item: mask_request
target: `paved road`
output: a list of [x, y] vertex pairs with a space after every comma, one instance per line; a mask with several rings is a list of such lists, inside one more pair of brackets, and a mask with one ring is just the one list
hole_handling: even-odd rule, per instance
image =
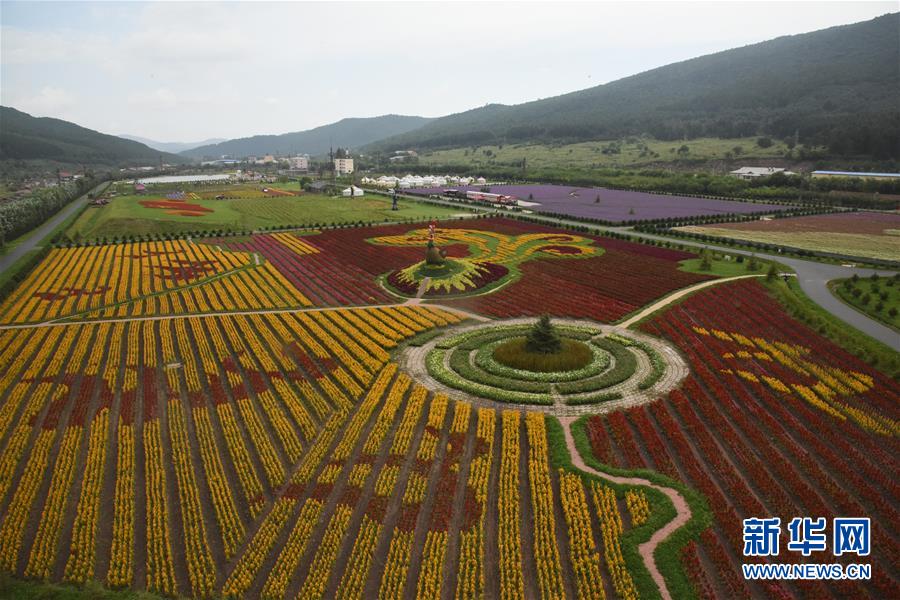
[[[833, 295], [827, 285], [830, 280], [849, 277], [855, 273], [862, 277], [867, 277], [876, 272], [882, 276], [891, 276], [896, 272], [886, 270], [844, 266], [781, 256], [777, 254], [756, 253], [757, 257], [775, 260], [793, 269], [797, 274], [799, 285], [807, 296], [834, 316], [894, 349], [900, 352], [900, 334], [889, 327], [848, 306]], [[750, 255], [750, 251], [736, 250], [731, 248], [687, 241], [676, 240], [680, 243], [735, 254]], [[669, 238], [631, 231], [626, 231], [622, 228], [618, 230], [636, 237], [673, 241]]]
[[[891, 276], [896, 272], [888, 270], [844, 266], [800, 259], [775, 254], [755, 253], [758, 257], [775, 260], [795, 270], [800, 286], [807, 296], [834, 316], [895, 350], [900, 351], [900, 334], [889, 327], [848, 306], [834, 296], [826, 285], [830, 280], [849, 277], [855, 273], [862, 277], [867, 277], [876, 272], [885, 276]], [[676, 242], [687, 246], [704, 247], [734, 255], [737, 254], [750, 255], [750, 251], [686, 240], [670, 238], [634, 231], [627, 227], [606, 227], [578, 221], [548, 217], [534, 213], [527, 216], [534, 219], [573, 226], [585, 226], [619, 232], [641, 238]], [[457, 203], [433, 199], [424, 199], [437, 204], [461, 206]], [[505, 211], [495, 211], [498, 214], [505, 215]], [[409, 197], [422, 200], [418, 195]]]
[[[35, 248], [42, 245], [46, 237], [59, 225], [81, 208], [88, 200], [88, 194], [86, 194], [70, 202], [54, 215], [33, 231], [29, 237], [9, 252], [0, 257], [0, 273], [12, 266], [16, 261]], [[102, 183], [89, 192], [95, 191], [108, 183]]]

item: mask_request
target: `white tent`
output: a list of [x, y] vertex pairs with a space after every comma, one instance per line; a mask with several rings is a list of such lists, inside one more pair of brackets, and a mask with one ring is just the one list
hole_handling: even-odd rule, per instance
[[364, 195], [364, 190], [354, 185], [353, 185], [343, 190], [342, 195], [345, 197], [358, 197]]

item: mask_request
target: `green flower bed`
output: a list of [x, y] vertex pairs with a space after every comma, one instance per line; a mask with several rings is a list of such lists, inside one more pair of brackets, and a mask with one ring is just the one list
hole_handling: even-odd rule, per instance
[[[584, 346], [590, 355], [585, 365], [569, 371], [541, 372], [515, 368], [502, 364], [495, 356], [495, 351], [511, 341], [521, 343], [530, 325], [516, 325], [489, 326], [460, 333], [438, 341], [426, 357], [426, 368], [430, 375], [447, 386], [483, 398], [500, 402], [548, 405], [560, 400], [569, 405], [594, 404], [620, 399], [624, 394], [652, 387], [665, 373], [666, 365], [661, 355], [650, 344], [622, 335], [613, 334], [602, 337], [600, 329], [586, 326], [558, 326], [557, 330], [564, 344], [581, 344], [581, 340], [590, 340]], [[638, 381], [635, 376], [638, 365], [637, 351], [648, 355], [652, 370]], [[628, 381], [625, 388], [610, 390]]]
[[496, 361], [510, 368], [526, 371], [547, 373], [552, 372], [565, 372], [584, 368], [593, 359], [593, 354], [588, 346], [581, 341], [564, 338], [558, 341], [559, 350], [547, 354], [528, 351], [526, 337], [517, 337], [505, 341], [494, 349], [493, 356]]
[[548, 382], [521, 380], [498, 376], [486, 372], [472, 366], [470, 362], [470, 353], [473, 351], [460, 347], [451, 350], [450, 359], [450, 368], [464, 379], [507, 390], [549, 394], [551, 390]]
[[578, 380], [597, 375], [610, 366], [610, 355], [595, 345], [589, 346], [593, 354], [593, 359], [589, 364], [580, 369], [561, 372], [540, 372], [515, 369], [501, 364], [494, 359], [493, 350], [505, 340], [497, 340], [483, 346], [477, 350], [474, 359], [476, 366], [485, 371], [497, 376], [536, 381], [543, 381], [553, 383]]
[[637, 360], [633, 353], [620, 343], [607, 338], [592, 339], [593, 344], [611, 354], [614, 360], [613, 368], [595, 377], [577, 381], [560, 383], [556, 388], [561, 394], [576, 394], [601, 390], [615, 386], [629, 379], [634, 373], [637, 366]]
[[430, 375], [448, 386], [473, 395], [500, 402], [513, 403], [540, 404], [548, 405], [553, 403], [552, 398], [546, 394], [535, 394], [505, 390], [466, 380], [444, 366], [444, 358], [446, 354], [446, 350], [436, 348], [429, 353], [426, 359], [426, 368]]

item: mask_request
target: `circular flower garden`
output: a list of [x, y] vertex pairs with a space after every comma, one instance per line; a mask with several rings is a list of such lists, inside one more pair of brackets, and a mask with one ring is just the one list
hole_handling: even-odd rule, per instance
[[558, 339], [558, 346], [549, 352], [528, 351], [536, 330], [534, 318], [489, 322], [455, 328], [418, 346], [410, 346], [403, 351], [400, 362], [407, 371], [431, 387], [452, 395], [472, 400], [527, 406], [561, 414], [578, 414], [581, 406], [592, 410], [647, 402], [674, 388], [687, 373], [687, 367], [678, 352], [663, 341], [641, 333], [587, 321], [565, 320], [554, 321], [553, 333]]

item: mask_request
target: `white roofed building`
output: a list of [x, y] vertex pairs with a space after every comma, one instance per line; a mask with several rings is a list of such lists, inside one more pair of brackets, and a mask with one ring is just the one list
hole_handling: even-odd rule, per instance
[[796, 173], [788, 171], [783, 168], [771, 167], [742, 167], [738, 169], [730, 172], [731, 176], [746, 180], [753, 179], [760, 177], [767, 177], [777, 173], [781, 173], [787, 176], [796, 174]]

